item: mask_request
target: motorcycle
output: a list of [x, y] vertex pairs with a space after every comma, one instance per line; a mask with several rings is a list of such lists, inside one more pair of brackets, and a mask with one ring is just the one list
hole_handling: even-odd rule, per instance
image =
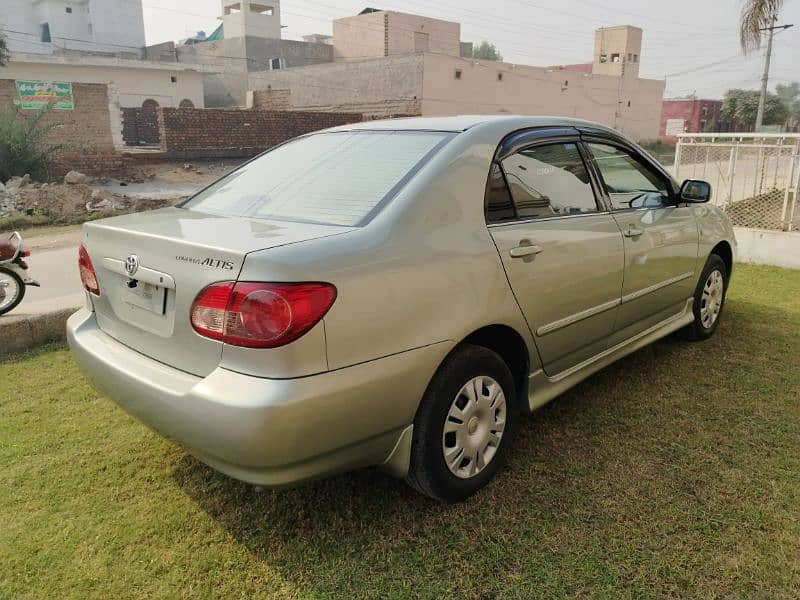
[[7, 239], [0, 239], [0, 315], [6, 314], [16, 307], [21, 302], [25, 295], [26, 287], [40, 287], [39, 283], [30, 277], [27, 272], [29, 268], [24, 259], [30, 257], [30, 252], [24, 245], [20, 232], [13, 232]]

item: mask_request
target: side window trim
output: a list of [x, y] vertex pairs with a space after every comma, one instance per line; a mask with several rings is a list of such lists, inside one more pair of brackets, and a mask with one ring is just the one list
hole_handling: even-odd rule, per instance
[[590, 176], [591, 183], [595, 196], [599, 212], [612, 212], [612, 207], [610, 199], [606, 191], [604, 183], [593, 156], [585, 141], [581, 140], [578, 145], [580, 152]]

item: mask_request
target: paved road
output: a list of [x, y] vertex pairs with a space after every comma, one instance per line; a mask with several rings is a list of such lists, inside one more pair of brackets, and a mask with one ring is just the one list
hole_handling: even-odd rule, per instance
[[30, 266], [30, 275], [42, 284], [41, 288], [28, 287], [22, 303], [6, 316], [26, 316], [44, 313], [69, 308], [82, 306], [84, 300], [77, 262], [77, 246], [68, 246], [50, 250], [34, 248], [28, 262]]

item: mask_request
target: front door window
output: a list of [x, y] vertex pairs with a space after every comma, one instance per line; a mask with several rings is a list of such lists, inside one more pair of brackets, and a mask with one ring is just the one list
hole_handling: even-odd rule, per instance
[[669, 199], [669, 187], [668, 182], [656, 172], [640, 162], [627, 152], [613, 146], [597, 143], [589, 143], [589, 147], [604, 181], [605, 187], [613, 210], [621, 210], [641, 208], [658, 208], [665, 205]]

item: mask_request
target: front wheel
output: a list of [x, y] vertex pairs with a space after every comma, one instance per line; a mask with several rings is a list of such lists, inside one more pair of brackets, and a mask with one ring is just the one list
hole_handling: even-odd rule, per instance
[[21, 302], [24, 297], [26, 289], [23, 280], [15, 272], [0, 266], [0, 315], [6, 314], [15, 308]]
[[683, 330], [686, 337], [691, 340], [704, 340], [710, 338], [715, 332], [721, 317], [727, 291], [728, 273], [724, 262], [717, 254], [710, 254], [696, 288], [693, 305], [694, 321]]
[[489, 482], [498, 470], [509, 445], [516, 419], [514, 382], [507, 365], [495, 352], [480, 346], [464, 344], [452, 352], [439, 368], [426, 391], [414, 422], [410, 470], [407, 480], [410, 485], [422, 493], [438, 500], [449, 503], [464, 500]]

